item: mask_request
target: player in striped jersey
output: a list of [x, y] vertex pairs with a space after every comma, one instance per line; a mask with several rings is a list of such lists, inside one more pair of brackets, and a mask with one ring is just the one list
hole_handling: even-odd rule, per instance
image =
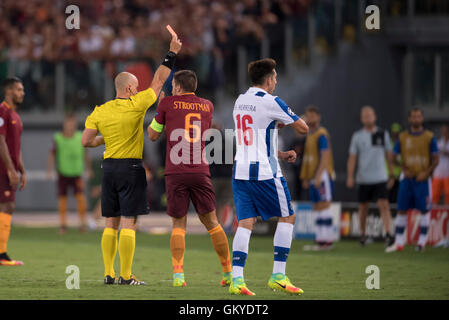
[[233, 242], [233, 256], [232, 283], [230, 287], [230, 293], [244, 295], [255, 295], [246, 286], [243, 276], [243, 269], [245, 265], [251, 233], [257, 216], [265, 220], [275, 216], [279, 218], [274, 240], [274, 261], [273, 272], [268, 284], [269, 288], [296, 294], [304, 293], [301, 289], [294, 286], [285, 275], [286, 261], [291, 245], [295, 216], [290, 203], [291, 199], [287, 185], [277, 159], [281, 159], [290, 162], [296, 161], [296, 153], [292, 150], [285, 152], [278, 151], [277, 146], [278, 127], [288, 125], [301, 134], [307, 134], [308, 126], [278, 97], [272, 95], [276, 85], [276, 62], [272, 59], [263, 59], [249, 63], [248, 71], [253, 85], [246, 93], [240, 95], [235, 103], [233, 114], [236, 131], [237, 147], [233, 171], [233, 186], [234, 200], [239, 224]]

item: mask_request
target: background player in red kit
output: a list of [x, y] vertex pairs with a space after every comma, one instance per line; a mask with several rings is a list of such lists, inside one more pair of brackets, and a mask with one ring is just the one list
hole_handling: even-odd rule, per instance
[[[183, 263], [185, 249], [186, 217], [191, 199], [200, 219], [210, 234], [213, 245], [222, 265], [223, 277], [220, 285], [227, 286], [231, 281], [231, 266], [228, 242], [226, 235], [216, 217], [216, 208], [215, 195], [210, 178], [209, 164], [202, 158], [205, 142], [202, 138], [202, 133], [211, 127], [212, 117], [214, 108], [212, 103], [208, 100], [198, 97], [194, 93], [197, 87], [197, 78], [195, 72], [188, 70], [182, 70], [175, 73], [172, 82], [172, 96], [166, 97], [159, 104], [156, 115], [148, 129], [149, 138], [153, 141], [157, 140], [165, 127], [167, 137], [166, 150], [165, 176], [167, 196], [167, 214], [172, 217], [173, 226], [170, 243], [174, 276], [173, 287], [185, 286]], [[180, 147], [182, 147], [182, 162], [178, 164]]]
[[23, 262], [10, 259], [7, 253], [7, 244], [9, 239], [11, 223], [11, 219], [15, 206], [15, 192], [20, 183], [20, 190], [24, 189], [26, 185], [26, 177], [20, 149], [20, 140], [23, 127], [22, 122], [16, 111], [17, 107], [23, 102], [24, 94], [24, 88], [20, 79], [16, 78], [7, 78], [3, 84], [5, 100], [0, 104], [0, 207], [0, 266], [18, 266], [23, 265]]

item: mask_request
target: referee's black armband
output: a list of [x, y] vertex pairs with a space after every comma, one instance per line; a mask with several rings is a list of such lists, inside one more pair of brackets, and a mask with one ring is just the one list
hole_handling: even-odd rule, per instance
[[176, 58], [176, 53], [169, 51], [165, 57], [162, 63], [162, 64], [170, 69], [172, 69], [174, 66]]

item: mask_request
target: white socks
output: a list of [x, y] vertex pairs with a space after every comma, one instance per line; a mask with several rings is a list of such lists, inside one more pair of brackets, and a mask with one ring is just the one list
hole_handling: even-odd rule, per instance
[[404, 246], [406, 240], [405, 235], [405, 231], [407, 220], [407, 215], [405, 214], [397, 214], [396, 218], [395, 219], [395, 244], [400, 246]]
[[332, 221], [333, 216], [330, 208], [328, 208], [320, 211], [316, 211], [317, 218], [316, 219], [316, 225], [315, 241], [320, 244], [329, 243], [333, 242], [334, 240]]
[[274, 237], [274, 256], [273, 273], [280, 273], [285, 274], [286, 264], [286, 260], [287, 260], [291, 245], [293, 233], [293, 229], [294, 225], [289, 223], [278, 222], [276, 230]]
[[419, 225], [420, 227], [420, 233], [418, 243], [418, 245], [424, 247], [426, 244], [427, 240], [428, 230], [430, 222], [430, 212], [425, 213], [427, 214], [421, 214], [420, 217]]
[[250, 236], [252, 231], [248, 229], [242, 227], [238, 227], [233, 240], [233, 245], [232, 250], [233, 250], [232, 273], [233, 278], [239, 277], [243, 277], [243, 270], [245, 265], [248, 252]]

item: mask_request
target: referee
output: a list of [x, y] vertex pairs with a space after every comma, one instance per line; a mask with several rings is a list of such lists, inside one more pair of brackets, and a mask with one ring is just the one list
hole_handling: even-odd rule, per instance
[[[388, 132], [376, 126], [376, 115], [374, 109], [370, 106], [364, 106], [361, 110], [361, 121], [364, 127], [353, 134], [351, 141], [347, 166], [348, 173], [347, 178], [347, 187], [351, 189], [355, 186], [354, 173], [357, 162], [358, 164], [356, 181], [359, 185], [359, 212], [361, 235], [360, 243], [364, 246], [367, 242], [366, 231], [366, 223], [370, 201], [377, 202], [381, 217], [383, 221], [386, 233], [386, 245], [389, 246], [394, 242], [394, 238], [390, 233], [391, 219], [391, 215], [388, 197], [388, 191], [392, 186], [394, 182], [393, 167], [393, 158], [391, 141]], [[387, 172], [391, 172], [388, 178]], [[388, 171], [386, 165], [388, 164]]]
[[[102, 207], [102, 216], [106, 217], [106, 223], [101, 242], [105, 270], [104, 277], [104, 284], [115, 284], [114, 260], [117, 249], [117, 237], [118, 229], [121, 223], [121, 230], [118, 245], [120, 260], [120, 276], [117, 284], [126, 285], [145, 285], [145, 282], [137, 280], [131, 271], [135, 247], [135, 235], [137, 216], [149, 213], [147, 186], [145, 170], [142, 164], [143, 144], [143, 125], [145, 114], [148, 108], [155, 103], [160, 92], [174, 65], [176, 56], [183, 45], [170, 27], [172, 37], [169, 50], [161, 66], [156, 70], [150, 88], [137, 93], [138, 81], [134, 75], [126, 72], [119, 73], [115, 79], [116, 99], [109, 101], [98, 107], [87, 117], [82, 138], [83, 147], [95, 147], [105, 144], [104, 159], [102, 165], [103, 170], [101, 203]], [[99, 132], [103, 136], [96, 136]]]

